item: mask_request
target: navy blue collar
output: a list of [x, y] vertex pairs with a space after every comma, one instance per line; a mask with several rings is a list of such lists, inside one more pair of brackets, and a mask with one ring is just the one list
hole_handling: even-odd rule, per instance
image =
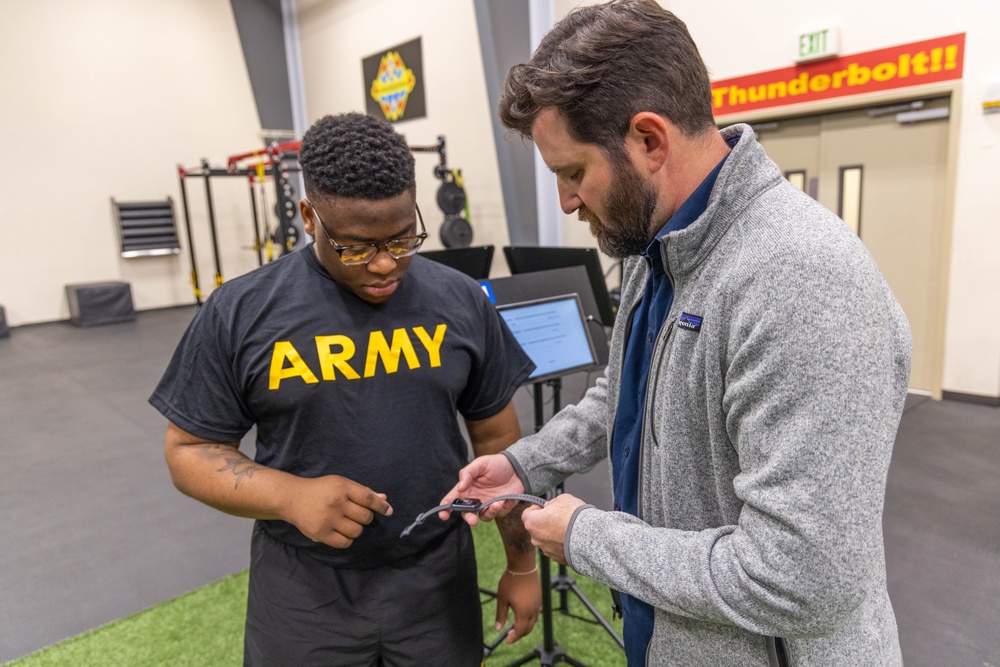
[[701, 183], [659, 230], [642, 254], [656, 275], [664, 273], [664, 268], [660, 248], [661, 242], [668, 233], [685, 229], [702, 215], [706, 210], [710, 196], [718, 176], [729, 154], [727, 153]]
[[729, 154], [727, 153], [694, 191], [660, 229], [642, 254], [648, 258], [659, 257], [659, 243], [670, 232], [682, 230], [688, 226], [704, 213], [707, 207], [708, 201], [717, 178]]

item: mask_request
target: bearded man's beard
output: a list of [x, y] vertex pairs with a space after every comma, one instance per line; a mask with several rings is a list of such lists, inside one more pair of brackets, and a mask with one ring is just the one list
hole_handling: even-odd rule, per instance
[[650, 222], [656, 206], [656, 193], [652, 187], [641, 180], [632, 164], [626, 160], [616, 161], [617, 177], [608, 193], [605, 204], [606, 219], [601, 219], [590, 209], [582, 205], [578, 211], [579, 219], [588, 223], [601, 251], [612, 258], [621, 259], [643, 253], [651, 239]]

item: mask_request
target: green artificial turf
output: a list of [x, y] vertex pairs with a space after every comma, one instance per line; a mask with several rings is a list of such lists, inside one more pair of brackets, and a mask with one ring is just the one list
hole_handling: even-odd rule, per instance
[[[559, 612], [560, 597], [558, 592], [552, 591], [553, 615], [553, 639], [569, 656], [590, 667], [625, 667], [626, 662], [623, 651], [604, 628], [594, 622], [590, 613], [572, 592], [567, 594], [568, 615]], [[473, 530], [476, 546], [480, 586], [493, 591], [505, 566], [505, 557], [498, 533], [493, 525], [481, 525]], [[540, 616], [535, 628], [528, 636], [511, 645], [501, 644], [486, 660], [487, 667], [503, 667], [530, 653], [543, 644], [543, 624]], [[568, 573], [587, 598], [604, 618], [611, 622], [620, 637], [622, 632], [622, 620], [611, 621], [612, 604], [610, 592], [607, 588], [568, 569]], [[495, 602], [483, 604], [484, 635], [489, 642], [498, 635], [492, 628], [495, 618]], [[551, 563], [552, 577], [557, 574], [557, 564]], [[528, 665], [539, 665], [536, 660]]]
[[100, 666], [114, 667], [217, 666], [242, 664], [243, 629], [247, 592], [247, 572], [241, 572], [123, 619], [115, 621], [9, 663], [10, 667]]
[[[105, 667], [209, 667], [237, 666], [242, 664], [243, 628], [248, 574], [244, 571], [120, 620], [113, 622], [8, 663], [7, 667], [98, 666]], [[556, 642], [573, 658], [592, 667], [617, 667], [626, 665], [622, 651], [601, 626], [574, 617], [590, 618], [589, 611], [570, 593], [568, 597], [570, 616], [559, 613], [559, 594], [553, 592], [553, 634]], [[493, 524], [485, 524], [474, 529], [481, 586], [493, 591], [505, 564], [502, 545]], [[542, 622], [540, 618], [531, 635], [511, 645], [501, 644], [486, 660], [486, 666], [502, 667], [530, 653], [543, 643]], [[610, 618], [611, 604], [608, 589], [570, 571], [580, 588], [606, 618]], [[492, 628], [495, 616], [495, 603], [489, 600], [483, 607], [484, 634], [489, 641], [497, 635]], [[613, 623], [620, 636], [622, 628], [619, 620]]]

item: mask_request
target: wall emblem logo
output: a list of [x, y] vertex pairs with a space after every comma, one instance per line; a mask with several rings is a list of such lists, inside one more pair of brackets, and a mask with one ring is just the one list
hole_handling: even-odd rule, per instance
[[377, 78], [372, 82], [371, 95], [379, 104], [386, 118], [392, 121], [398, 120], [404, 114], [407, 100], [415, 86], [416, 79], [412, 69], [408, 69], [397, 51], [390, 51], [382, 57], [379, 67]]
[[426, 116], [426, 100], [424, 88], [421, 39], [419, 38], [389, 47], [362, 59], [363, 82], [367, 113], [394, 123]]

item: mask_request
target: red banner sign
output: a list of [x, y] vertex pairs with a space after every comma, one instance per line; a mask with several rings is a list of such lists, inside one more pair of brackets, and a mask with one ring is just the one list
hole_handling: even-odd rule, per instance
[[786, 68], [713, 82], [712, 89], [714, 115], [719, 116], [793, 104], [907, 87], [962, 78], [964, 57], [965, 33]]

